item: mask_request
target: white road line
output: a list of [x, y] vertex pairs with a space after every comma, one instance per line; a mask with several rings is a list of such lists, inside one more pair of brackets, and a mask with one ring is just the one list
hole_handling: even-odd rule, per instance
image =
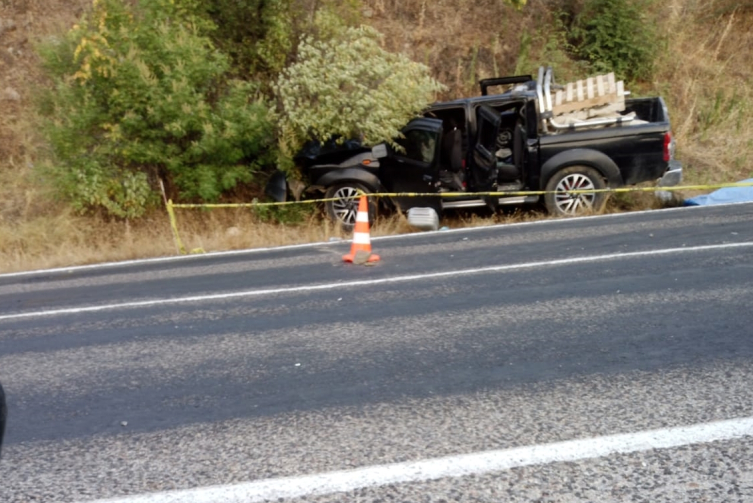
[[[113, 262], [35, 270], [0, 274], [0, 279], [7, 278], [49, 274], [53, 273], [100, 269], [125, 266], [178, 261], [199, 260], [203, 258], [232, 256], [272, 251], [282, 251], [286, 250], [336, 245], [350, 242], [348, 240], [319, 242], [225, 251], [197, 254], [160, 257]], [[501, 228], [508, 229], [514, 227], [548, 225], [557, 225], [561, 223], [573, 223], [581, 220], [612, 219], [644, 214], [656, 214], [657, 210], [644, 210], [632, 212], [562, 218], [556, 218], [526, 222], [507, 223], [484, 226], [450, 229], [442, 231], [434, 231], [371, 237], [371, 241], [418, 238], [437, 233], [445, 234], [450, 233], [466, 233]], [[660, 211], [662, 215], [679, 211], [687, 213], [706, 209], [710, 206], [692, 206], [688, 207], [667, 208]], [[713, 207], [753, 204], [745, 202], [718, 204]]]
[[85, 313], [110, 310], [167, 305], [248, 297], [338, 289], [413, 281], [501, 272], [522, 269], [622, 259], [635, 258], [656, 255], [663, 255], [747, 247], [753, 247], [753, 242], [674, 248], [636, 252], [619, 253], [516, 264], [502, 265], [460, 270], [390, 277], [377, 279], [266, 289], [203, 295], [108, 304], [102, 305], [60, 309], [0, 315], [0, 321], [26, 318]]
[[695, 444], [753, 436], [753, 417], [717, 422], [576, 440], [547, 444], [475, 453], [410, 462], [371, 466], [357, 469], [293, 477], [270, 479], [232, 485], [206, 487], [186, 490], [138, 495], [97, 501], [93, 503], [249, 503], [299, 497], [338, 493], [393, 484], [427, 481], [447, 477], [478, 475], [520, 467], [560, 462], [569, 462], [620, 454], [679, 447]]
[[269, 247], [196, 254], [159, 257], [111, 262], [74, 266], [35, 270], [0, 274], [0, 279], [18, 277], [50, 274], [64, 272], [68, 273], [77, 271], [101, 269], [134, 265], [141, 265], [168, 262], [173, 262], [193, 260], [199, 260], [203, 258], [249, 254], [271, 251], [280, 251], [303, 248], [310, 248], [316, 246], [342, 244], [350, 241], [339, 241], [295, 244], [275, 247]]

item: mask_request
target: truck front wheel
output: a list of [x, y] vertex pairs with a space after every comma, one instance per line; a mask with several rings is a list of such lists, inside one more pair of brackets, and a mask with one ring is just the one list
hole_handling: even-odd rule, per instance
[[[342, 226], [343, 230], [348, 231], [352, 230], [355, 225], [359, 202], [359, 194], [371, 192], [363, 185], [356, 182], [344, 182], [329, 187], [325, 194], [326, 201], [325, 205], [329, 218]], [[373, 222], [377, 211], [377, 206], [374, 198], [368, 198], [369, 218], [370, 222]]]
[[571, 166], [556, 172], [548, 182], [545, 189], [546, 193], [544, 197], [545, 206], [550, 214], [560, 216], [572, 216], [596, 213], [602, 210], [607, 200], [607, 192], [582, 192], [573, 193], [568, 191], [602, 190], [607, 187], [603, 177], [595, 169], [584, 166]]

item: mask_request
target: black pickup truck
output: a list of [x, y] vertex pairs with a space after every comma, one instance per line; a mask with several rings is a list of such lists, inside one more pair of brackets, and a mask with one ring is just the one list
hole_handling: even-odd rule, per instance
[[[606, 200], [606, 193], [572, 193], [567, 191], [611, 188], [652, 181], [664, 186], [678, 185], [682, 178], [682, 166], [673, 159], [674, 147], [666, 105], [661, 97], [624, 99], [624, 110], [614, 117], [561, 123], [552, 114], [551, 98], [554, 86], [551, 69], [542, 68], [536, 81], [530, 75], [481, 80], [481, 96], [432, 104], [421, 117], [414, 119], [403, 128], [398, 149], [382, 144], [369, 148], [350, 145], [347, 149], [335, 149], [304, 159], [303, 170], [310, 183], [307, 190], [334, 200], [325, 203], [328, 215], [348, 227], [355, 222], [357, 204], [353, 197], [360, 191], [368, 193], [449, 193], [442, 197], [394, 197], [380, 202], [404, 211], [414, 207], [431, 207], [439, 213], [448, 208], [467, 208], [543, 202], [550, 213], [560, 215], [577, 215], [601, 210]], [[547, 191], [546, 195], [509, 195], [477, 196], [474, 192], [519, 192]], [[279, 200], [285, 191], [279, 176], [273, 183], [277, 188], [267, 192]], [[505, 87], [500, 94], [489, 94], [489, 87]], [[370, 200], [370, 211], [376, 211], [376, 201]]]

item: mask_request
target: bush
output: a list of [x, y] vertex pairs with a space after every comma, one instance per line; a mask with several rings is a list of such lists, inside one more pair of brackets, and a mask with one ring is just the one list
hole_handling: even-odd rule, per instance
[[649, 14], [650, 0], [586, 0], [582, 9], [574, 19], [569, 38], [576, 56], [589, 62], [592, 68], [598, 72], [615, 72], [619, 79], [636, 80], [645, 80], [652, 77], [654, 69], [654, 62], [657, 54], [658, 38], [655, 20]]
[[193, 0], [200, 7], [196, 9], [222, 29], [211, 32], [215, 43], [232, 61], [232, 73], [243, 78], [249, 75], [260, 77], [264, 84], [273, 85], [278, 75], [295, 56], [297, 45], [302, 36], [315, 34], [317, 27], [313, 20], [323, 11], [336, 14], [341, 26], [359, 24], [362, 0], [248, 0], [241, 2], [237, 0]]
[[[442, 85], [430, 77], [428, 68], [401, 55], [387, 52], [380, 47], [380, 34], [372, 28], [363, 26], [358, 28], [321, 29], [320, 33], [330, 34], [331, 38], [317, 39], [306, 37], [298, 47], [298, 60], [280, 75], [277, 90], [280, 106], [279, 118], [281, 150], [289, 159], [307, 141], [312, 139], [323, 141], [333, 137], [358, 139], [368, 145], [391, 141], [398, 136], [400, 129], [412, 118], [419, 114], [434, 98], [435, 93], [443, 89]], [[333, 21], [322, 19], [323, 25]]]
[[41, 47], [42, 57], [56, 88], [45, 97], [42, 109], [55, 158], [51, 173], [60, 191], [81, 211], [101, 209], [114, 216], [128, 218], [141, 216], [152, 202], [157, 200], [156, 179], [163, 178], [179, 198], [212, 201], [239, 183], [249, 182], [262, 163], [266, 162], [272, 137], [267, 104], [254, 98], [255, 86], [239, 81], [223, 82], [229, 65], [226, 57], [218, 52], [207, 37], [199, 33], [200, 19], [193, 17], [170, 0], [141, 0], [137, 6], [123, 0], [98, 0], [89, 14], [67, 34], [66, 40]]
[[251, 75], [275, 75], [281, 71], [294, 47], [294, 7], [291, 0], [249, 0], [245, 2], [234, 0], [199, 0], [199, 4], [203, 6], [207, 16], [223, 29], [214, 33], [215, 42], [233, 61], [233, 73], [240, 76]]

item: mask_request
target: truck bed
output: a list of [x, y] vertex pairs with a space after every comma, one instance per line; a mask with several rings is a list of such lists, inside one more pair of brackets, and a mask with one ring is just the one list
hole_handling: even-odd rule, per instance
[[657, 98], [634, 98], [626, 100], [626, 106], [625, 113], [629, 113], [634, 112], [639, 120], [651, 123], [663, 123], [668, 122], [667, 112], [662, 101]]

